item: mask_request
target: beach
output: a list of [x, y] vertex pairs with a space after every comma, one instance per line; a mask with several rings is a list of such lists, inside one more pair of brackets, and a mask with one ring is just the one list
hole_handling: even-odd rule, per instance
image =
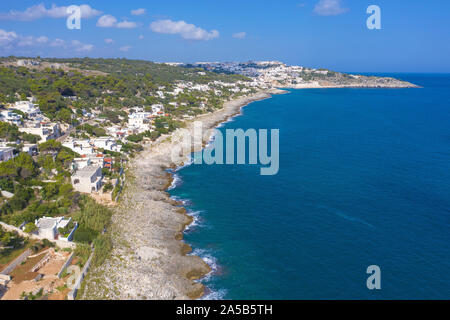
[[[195, 281], [209, 273], [212, 269], [200, 258], [191, 254], [192, 248], [183, 241], [183, 232], [193, 219], [188, 215], [181, 203], [171, 199], [166, 191], [172, 183], [173, 177], [168, 171], [184, 164], [183, 160], [173, 162], [171, 155], [174, 148], [179, 148], [182, 142], [180, 138], [180, 129], [169, 135], [161, 136], [154, 142], [145, 146], [143, 151], [131, 160], [126, 175], [127, 182], [118, 205], [114, 210], [113, 221], [110, 230], [113, 240], [114, 248], [110, 258], [100, 267], [92, 270], [86, 279], [80, 295], [80, 299], [196, 299], [202, 297], [206, 288], [200, 283]], [[202, 144], [195, 147], [195, 151], [200, 150], [211, 138], [207, 129], [211, 129], [223, 122], [240, 113], [241, 108], [251, 102], [268, 98], [273, 94], [282, 94], [283, 90], [275, 89], [256, 93], [250, 96], [226, 102], [223, 108], [215, 112], [199, 116], [194, 120], [203, 122], [203, 131]], [[187, 130], [193, 131], [193, 120], [186, 125]]]

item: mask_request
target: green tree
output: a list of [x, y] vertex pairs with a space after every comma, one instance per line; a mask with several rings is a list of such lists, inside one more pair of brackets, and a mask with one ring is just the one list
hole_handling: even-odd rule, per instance
[[31, 222], [25, 225], [24, 232], [29, 233], [31, 233], [37, 230], [37, 228], [35, 224]]
[[47, 183], [41, 190], [41, 194], [43, 199], [45, 200], [49, 200], [59, 194], [59, 187], [57, 183]]
[[17, 177], [28, 178], [33, 176], [37, 174], [37, 168], [31, 156], [27, 153], [21, 153], [16, 157], [4, 162], [0, 162], [0, 177]]

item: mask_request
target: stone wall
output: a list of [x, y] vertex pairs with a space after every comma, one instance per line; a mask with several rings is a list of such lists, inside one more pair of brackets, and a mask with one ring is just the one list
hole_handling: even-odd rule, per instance
[[57, 275], [59, 279], [62, 275], [67, 268], [71, 263], [73, 259], [75, 253], [73, 252], [66, 261], [61, 268]]
[[30, 272], [36, 272], [46, 264], [51, 258], [54, 253], [55, 252], [49, 251], [37, 264], [30, 269]]
[[24, 252], [12, 262], [4, 269], [0, 272], [2, 274], [7, 275], [13, 271], [15, 267], [22, 263], [32, 252], [30, 249], [28, 249]]
[[20, 236], [36, 240], [41, 240], [46, 239], [52, 242], [57, 246], [61, 248], [68, 248], [75, 249], [77, 245], [73, 242], [68, 242], [60, 240], [51, 240], [40, 236], [35, 234], [29, 234], [16, 227], [7, 224], [3, 222], [0, 222], [0, 226], [2, 226], [5, 230], [10, 232], [14, 231], [18, 233]]
[[67, 295], [68, 300], [75, 300], [77, 293], [81, 286], [81, 284], [83, 280], [89, 269], [93, 256], [94, 252], [92, 252], [82, 271], [80, 275], [76, 281], [74, 286], [72, 290], [68, 293], [68, 297]]

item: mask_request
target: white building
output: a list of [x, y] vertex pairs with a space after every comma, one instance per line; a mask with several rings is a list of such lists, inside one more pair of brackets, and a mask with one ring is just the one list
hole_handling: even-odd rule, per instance
[[37, 135], [41, 137], [40, 143], [47, 141], [51, 139], [55, 139], [61, 136], [61, 130], [59, 124], [51, 123], [36, 123], [34, 124], [38, 126], [36, 127], [19, 127], [19, 132], [24, 132], [30, 134]]
[[17, 60], [16, 64], [18, 65], [16, 66], [36, 66], [40, 64], [41, 63], [37, 60], [30, 60], [20, 59], [22, 60]]
[[59, 228], [64, 228], [71, 222], [72, 218], [56, 217], [54, 218], [45, 216], [35, 221], [35, 224], [37, 228], [37, 232], [39, 236], [50, 240], [54, 240], [58, 239], [59, 232], [58, 231]]
[[76, 171], [82, 169], [91, 165], [90, 158], [85, 157], [83, 158], [74, 158], [72, 162], [72, 169]]
[[88, 193], [97, 192], [101, 188], [102, 184], [102, 168], [99, 166], [87, 166], [77, 171], [72, 175], [71, 180], [73, 186], [76, 191], [84, 193]]
[[89, 162], [91, 166], [97, 166], [103, 168], [104, 166], [104, 161], [105, 157], [101, 154], [97, 154], [93, 155], [88, 155], [87, 157], [89, 158]]
[[37, 117], [37, 116], [41, 114], [40, 109], [34, 104], [29, 101], [17, 101], [12, 108], [20, 111], [25, 113], [31, 118]]
[[89, 140], [75, 140], [75, 139], [68, 142], [64, 142], [62, 145], [81, 155], [86, 155], [93, 154], [95, 151]]
[[152, 116], [156, 116], [162, 114], [164, 111], [164, 106], [161, 104], [155, 104], [151, 106], [152, 110]]
[[38, 149], [37, 144], [24, 144], [22, 150], [24, 152], [30, 153], [28, 154], [32, 156], [39, 154], [38, 153]]
[[138, 113], [133, 113], [128, 116], [128, 126], [133, 129], [136, 129], [140, 131], [144, 131], [149, 130], [150, 119], [152, 115], [151, 113], [147, 112], [136, 112]]
[[0, 116], [0, 121], [4, 121], [9, 123], [18, 125], [18, 126], [22, 124], [22, 116], [17, 114], [12, 111], [8, 110], [3, 110], [5, 111], [1, 111]]
[[117, 145], [116, 141], [115, 140], [110, 138], [111, 137], [101, 137], [91, 140], [91, 144], [97, 148], [98, 148], [111, 151], [120, 152], [121, 148], [121, 145]]

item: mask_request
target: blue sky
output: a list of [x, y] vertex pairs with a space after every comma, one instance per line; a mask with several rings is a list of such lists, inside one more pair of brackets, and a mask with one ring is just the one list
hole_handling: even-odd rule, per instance
[[[438, 0], [431, 1], [375, 0], [285, 0], [281, 1], [229, 0], [225, 1], [203, 0], [130, 1], [85, 0], [80, 2], [55, 0], [51, 1], [16, 0], [0, 2], [0, 56], [15, 55], [53, 57], [121, 57], [159, 61], [180, 61], [185, 62], [212, 61], [278, 60], [291, 64], [353, 72], [450, 72], [450, 23], [448, 19], [450, 8], [450, 1]], [[84, 4], [80, 30], [69, 30], [66, 26], [65, 6]], [[373, 3], [381, 8], [381, 30], [370, 30], [366, 27], [367, 7]]]

